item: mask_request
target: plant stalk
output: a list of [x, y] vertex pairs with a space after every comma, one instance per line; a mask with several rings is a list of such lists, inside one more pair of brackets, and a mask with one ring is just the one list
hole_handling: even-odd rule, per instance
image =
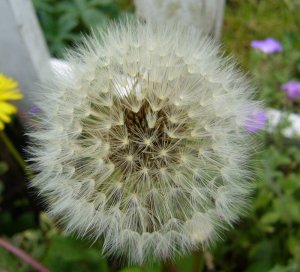
[[203, 252], [202, 250], [198, 250], [193, 253], [193, 272], [201, 272], [203, 269]]
[[10, 153], [22, 169], [27, 176], [27, 177], [31, 179], [34, 176], [32, 172], [24, 160], [22, 156], [19, 152], [15, 147], [11, 140], [9, 138], [5, 133], [4, 131], [0, 131], [0, 137], [3, 142], [7, 148]]
[[34, 259], [32, 257], [22, 250], [14, 246], [7, 241], [0, 238], [0, 246], [8, 251], [14, 255], [18, 257], [23, 261], [25, 262], [34, 268], [38, 271], [43, 272], [48, 272], [50, 271], [46, 268], [40, 263]]
[[176, 266], [171, 261], [167, 260], [166, 260], [162, 262], [162, 272], [178, 272], [178, 270]]

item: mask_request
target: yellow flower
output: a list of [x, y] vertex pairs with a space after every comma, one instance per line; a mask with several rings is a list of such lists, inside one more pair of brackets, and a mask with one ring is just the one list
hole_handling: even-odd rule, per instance
[[23, 98], [23, 95], [19, 92], [18, 87], [18, 83], [12, 79], [4, 76], [4, 75], [0, 73], [0, 130], [4, 130], [4, 123], [9, 123], [11, 120], [10, 115], [14, 114], [17, 112], [17, 108], [13, 105], [7, 102], [7, 100], [18, 100]]

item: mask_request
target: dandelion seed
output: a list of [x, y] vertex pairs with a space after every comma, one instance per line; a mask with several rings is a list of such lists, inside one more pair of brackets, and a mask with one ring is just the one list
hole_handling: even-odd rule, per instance
[[[257, 110], [257, 103], [251, 100], [253, 90], [244, 76], [237, 71], [231, 63], [219, 57], [219, 51], [210, 39], [193, 29], [167, 24], [162, 28], [151, 23], [145, 25], [134, 22], [128, 22], [124, 25], [112, 25], [100, 38], [92, 37], [87, 38], [84, 45], [68, 55], [70, 69], [63, 75], [56, 73], [50, 79], [43, 92], [39, 92], [37, 105], [43, 112], [37, 132], [31, 133], [32, 143], [31, 151], [34, 170], [39, 172], [31, 183], [46, 197], [49, 207], [49, 214], [65, 225], [65, 230], [94, 240], [103, 239], [103, 251], [112, 255], [123, 256], [128, 262], [140, 264], [148, 260], [172, 258], [213, 242], [222, 230], [231, 225], [243, 214], [249, 192], [250, 175], [247, 160], [252, 142], [249, 134], [245, 128], [251, 113]], [[87, 77], [92, 72], [93, 78]]]

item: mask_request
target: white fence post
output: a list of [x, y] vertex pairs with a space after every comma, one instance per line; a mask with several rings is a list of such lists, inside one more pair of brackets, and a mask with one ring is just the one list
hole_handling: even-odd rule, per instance
[[20, 83], [20, 88], [24, 95], [24, 100], [18, 104], [21, 112], [26, 113], [32, 105], [29, 93], [37, 89], [37, 83], [41, 82], [50, 69], [50, 56], [41, 31], [31, 0], [0, 0], [0, 72], [12, 77]]
[[186, 25], [195, 27], [212, 36], [217, 40], [220, 40], [223, 21], [225, 4], [225, 0], [134, 0], [138, 17], [145, 21], [152, 20], [163, 25], [164, 22], [169, 21], [177, 23], [180, 22]]
[[215, 8], [216, 10], [215, 9], [214, 29], [213, 34], [214, 32], [214, 37], [218, 40], [222, 39], [221, 38], [222, 30], [224, 21], [225, 5], [226, 0], [217, 0], [217, 4]]

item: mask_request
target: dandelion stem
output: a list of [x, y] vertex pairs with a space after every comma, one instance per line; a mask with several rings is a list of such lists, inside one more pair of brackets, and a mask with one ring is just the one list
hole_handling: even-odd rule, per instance
[[4, 240], [0, 238], [0, 247], [4, 248], [5, 249], [14, 255], [18, 257], [28, 264], [34, 268], [38, 271], [43, 272], [48, 272], [50, 271], [46, 268], [40, 263], [34, 259], [32, 257], [22, 250], [14, 246], [7, 241]]
[[200, 250], [196, 251], [195, 251], [193, 255], [193, 272], [198, 272], [202, 271], [203, 267], [203, 252]]
[[204, 252], [204, 257], [207, 270], [208, 271], [215, 271], [215, 266], [213, 258], [213, 254], [212, 256], [211, 252], [207, 251]]
[[17, 162], [19, 165], [23, 170], [27, 176], [27, 177], [31, 178], [33, 177], [33, 173], [30, 170], [28, 166], [22, 157], [22, 156], [18, 150], [16, 148], [12, 142], [9, 138], [5, 133], [4, 131], [0, 131], [0, 135], [1, 139], [6, 146], [10, 153]]
[[109, 270], [111, 272], [115, 272], [121, 270], [123, 268], [121, 262], [122, 261], [118, 259], [111, 256], [107, 259]]
[[176, 266], [170, 261], [168, 260], [166, 260], [162, 262], [162, 272], [178, 272], [178, 270]]

